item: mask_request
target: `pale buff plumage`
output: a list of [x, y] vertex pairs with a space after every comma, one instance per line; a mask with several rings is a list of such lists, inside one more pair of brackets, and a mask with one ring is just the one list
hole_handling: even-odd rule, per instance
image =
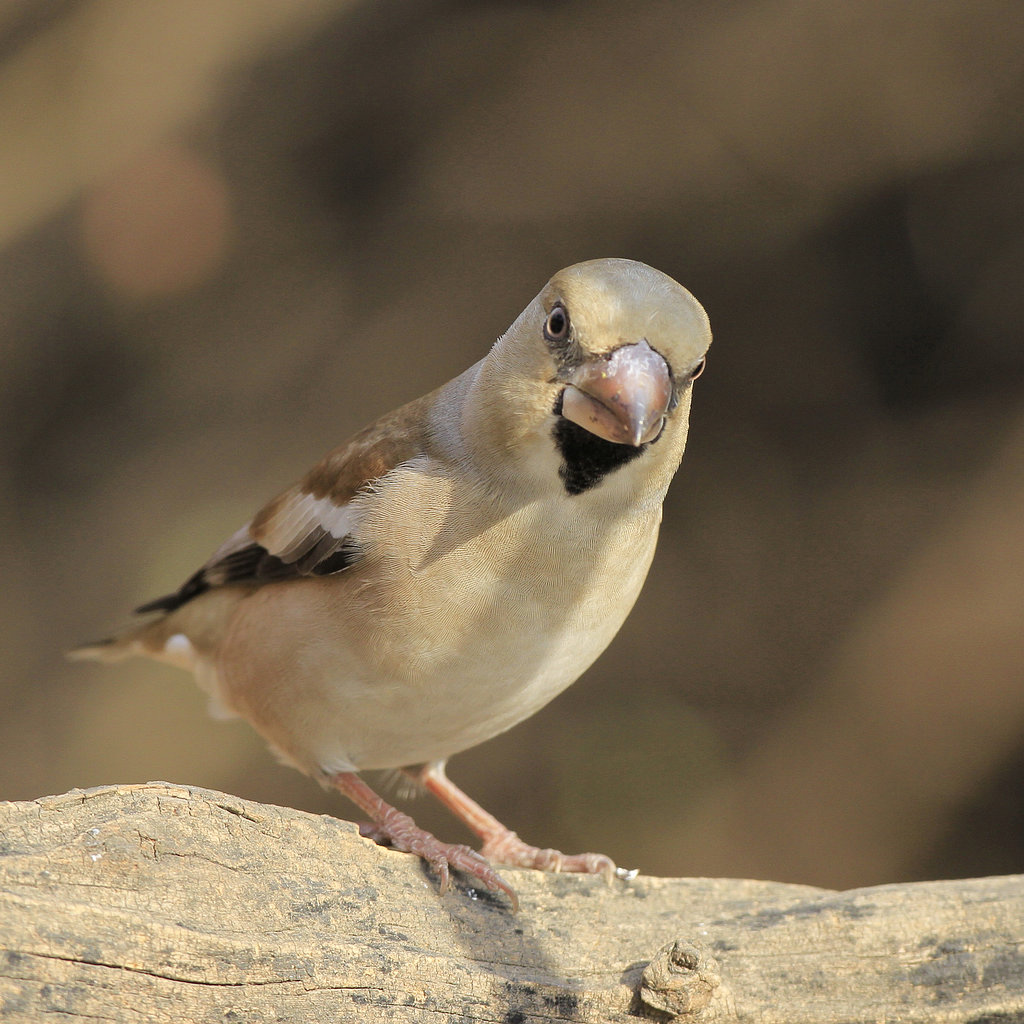
[[575, 681], [611, 641], [634, 603], [654, 555], [663, 498], [684, 452], [691, 387], [711, 339], [707, 317], [693, 296], [666, 275], [631, 260], [594, 260], [558, 272], [483, 359], [450, 383], [380, 419], [331, 454], [227, 541], [178, 593], [148, 605], [158, 616], [107, 643], [82, 649], [83, 656], [113, 659], [137, 652], [189, 668], [219, 706], [248, 720], [286, 761], [351, 796], [397, 846], [426, 856], [447, 881], [448, 862], [512, 894], [501, 878], [473, 851], [440, 843], [376, 797], [353, 773], [366, 769], [428, 765], [420, 774], [426, 786], [482, 834], [485, 854], [514, 863], [568, 870], [610, 870], [610, 861], [597, 855], [566, 856], [525, 846], [454, 787], [442, 773], [445, 759], [518, 723]]

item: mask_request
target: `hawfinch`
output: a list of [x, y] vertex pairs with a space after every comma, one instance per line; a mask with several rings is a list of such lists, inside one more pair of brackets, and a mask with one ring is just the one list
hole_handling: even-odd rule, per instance
[[[447, 890], [450, 866], [517, 898], [489, 861], [552, 870], [612, 874], [616, 867], [602, 854], [568, 855], [527, 845], [449, 781], [444, 770], [448, 757], [501, 733], [537, 711], [578, 678], [613, 639], [638, 596], [654, 554], [664, 497], [685, 448], [692, 381], [700, 374], [711, 338], [706, 312], [688, 291], [663, 273], [631, 260], [600, 258], [559, 271], [482, 359], [447, 384], [366, 426], [259, 511], [174, 592], [138, 608], [148, 618], [123, 634], [73, 652], [75, 656], [113, 661], [136, 653], [184, 667], [226, 713], [246, 718], [284, 761], [344, 794], [372, 820], [367, 833], [427, 860]], [[367, 769], [405, 769], [483, 839], [481, 851], [441, 842], [382, 799], [357, 774]]]

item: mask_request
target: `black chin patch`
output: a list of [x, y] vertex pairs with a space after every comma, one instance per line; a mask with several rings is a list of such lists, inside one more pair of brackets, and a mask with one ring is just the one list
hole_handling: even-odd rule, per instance
[[596, 486], [611, 472], [641, 455], [648, 445], [635, 446], [613, 443], [593, 434], [561, 415], [562, 399], [560, 394], [553, 408], [557, 418], [553, 431], [555, 444], [562, 457], [559, 475], [569, 495], [578, 495]]

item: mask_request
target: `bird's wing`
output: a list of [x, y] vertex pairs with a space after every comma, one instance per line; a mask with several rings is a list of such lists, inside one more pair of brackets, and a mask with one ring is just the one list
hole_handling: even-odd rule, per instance
[[353, 498], [377, 479], [423, 452], [428, 412], [435, 398], [434, 392], [388, 414], [327, 455], [301, 481], [266, 504], [247, 525], [236, 532], [175, 592], [137, 607], [136, 613], [170, 612], [212, 588], [233, 584], [260, 585], [288, 579], [323, 576], [341, 572], [359, 558], [361, 552], [351, 537], [358, 518]]

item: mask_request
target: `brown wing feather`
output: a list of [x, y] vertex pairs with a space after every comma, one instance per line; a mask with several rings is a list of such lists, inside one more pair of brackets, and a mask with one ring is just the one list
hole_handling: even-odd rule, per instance
[[306, 474], [300, 485], [316, 497], [328, 496], [338, 505], [346, 503], [364, 486], [424, 451], [427, 447], [426, 426], [429, 408], [434, 404], [435, 391], [391, 412], [355, 434], [349, 441], [332, 451]]
[[138, 607], [137, 612], [171, 611], [212, 588], [232, 584], [260, 585], [306, 576], [321, 576], [343, 571], [359, 557], [359, 550], [349, 534], [356, 521], [350, 501], [361, 489], [425, 450], [427, 413], [435, 397], [433, 393], [393, 411], [362, 430], [315, 465], [300, 482], [266, 503], [249, 524], [230, 538], [177, 591]]

